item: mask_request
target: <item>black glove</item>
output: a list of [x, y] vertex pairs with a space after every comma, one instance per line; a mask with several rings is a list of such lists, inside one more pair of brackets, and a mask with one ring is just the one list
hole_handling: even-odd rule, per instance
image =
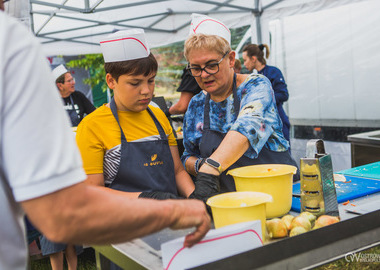
[[195, 189], [193, 193], [189, 196], [189, 198], [201, 200], [205, 202], [205, 204], [208, 198], [213, 196], [219, 194], [220, 190], [220, 177], [219, 175], [215, 175], [199, 172], [196, 177], [195, 180]]
[[156, 191], [146, 191], [148, 192], [143, 192], [137, 197], [142, 198], [148, 198], [160, 200], [173, 199], [181, 199], [181, 198], [173, 194], [168, 192]]

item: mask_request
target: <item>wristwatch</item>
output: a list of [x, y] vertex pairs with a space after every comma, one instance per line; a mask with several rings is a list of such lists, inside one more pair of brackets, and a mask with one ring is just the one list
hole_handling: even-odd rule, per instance
[[210, 158], [206, 158], [205, 161], [205, 163], [219, 171], [220, 175], [223, 172], [222, 167], [220, 163]]

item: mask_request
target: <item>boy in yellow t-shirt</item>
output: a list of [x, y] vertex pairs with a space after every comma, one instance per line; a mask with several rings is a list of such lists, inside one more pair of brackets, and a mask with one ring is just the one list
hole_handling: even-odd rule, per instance
[[88, 176], [87, 183], [107, 186], [113, 189], [125, 191], [127, 196], [144, 198], [165, 199], [184, 197], [188, 197], [194, 192], [194, 184], [191, 178], [182, 165], [173, 131], [163, 111], [158, 108], [149, 105], [153, 95], [158, 64], [155, 58], [146, 45], [144, 32], [140, 29], [115, 32], [100, 43], [105, 61], [106, 79], [109, 88], [113, 90], [114, 96], [110, 103], [104, 105], [85, 118], [78, 127], [76, 138], [82, 157], [85, 170]]
[[[84, 168], [87, 175], [104, 173], [105, 177], [104, 181], [106, 185], [111, 183], [115, 175], [115, 171], [111, 170], [119, 165], [116, 157], [120, 155], [120, 130], [108, 104], [100, 107], [93, 113], [84, 118], [83, 123], [78, 127], [76, 139], [81, 152]], [[128, 142], [135, 142], [152, 140], [159, 135], [153, 121], [148, 112], [145, 110], [141, 112], [123, 111], [118, 112], [122, 128]], [[176, 147], [177, 143], [170, 125], [163, 111], [157, 107], [149, 106], [149, 107], [162, 125], [167, 136], [170, 146]]]

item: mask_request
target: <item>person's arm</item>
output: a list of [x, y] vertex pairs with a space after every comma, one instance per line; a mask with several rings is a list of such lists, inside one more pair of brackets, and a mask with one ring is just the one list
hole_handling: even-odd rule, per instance
[[287, 101], [289, 97], [289, 95], [286, 83], [285, 84], [285, 80], [280, 70], [278, 68], [275, 73], [274, 71], [274, 76], [272, 80], [271, 81], [274, 93], [275, 94], [276, 104], [281, 104]]
[[106, 188], [97, 187], [83, 183], [80, 183], [50, 194], [22, 202], [22, 206], [32, 223], [48, 238], [55, 242], [60, 242], [76, 244], [101, 244], [125, 242], [160, 230], [167, 227], [174, 229], [180, 229], [196, 227], [195, 231], [186, 237], [184, 245], [191, 246], [200, 240], [210, 228], [210, 219], [203, 203], [195, 200], [171, 200], [161, 201], [146, 199], [128, 199], [120, 192]]
[[195, 163], [197, 162], [198, 158], [194, 156], [189, 156], [191, 157], [188, 157], [185, 163], [186, 169], [186, 171], [190, 174], [194, 176], [196, 176], [197, 172], [195, 170]]
[[171, 115], [176, 114], [184, 114], [186, 111], [188, 107], [190, 101], [194, 94], [189, 92], [181, 92], [180, 98], [179, 98], [178, 102], [169, 108], [169, 112]]
[[84, 113], [89, 114], [92, 112], [96, 109], [95, 107], [91, 102], [83, 93], [79, 92], [77, 92], [81, 94], [81, 98], [84, 108]]
[[184, 168], [179, 156], [179, 154], [177, 146], [170, 146], [170, 148], [172, 155], [174, 163], [175, 176], [176, 180], [177, 188], [179, 192], [179, 194], [187, 198], [194, 190], [194, 184], [190, 176], [186, 171]]
[[[220, 163], [223, 170], [229, 167], [239, 159], [247, 150], [249, 146], [248, 140], [245, 136], [238, 132], [233, 130], [228, 132], [223, 140], [219, 146], [215, 151], [210, 157], [212, 159]], [[199, 172], [207, 173], [215, 175], [219, 175], [219, 172], [214, 168], [210, 166], [204, 164], [199, 170]]]
[[88, 174], [86, 179], [85, 182], [87, 184], [98, 186], [103, 186], [104, 188], [104, 175], [102, 174]]
[[[229, 131], [219, 146], [216, 150], [210, 157], [212, 159], [220, 163], [223, 170], [224, 171], [230, 166], [234, 163], [245, 153], [249, 146], [248, 140], [245, 136], [238, 132], [234, 131]], [[219, 194], [220, 190], [220, 173], [216, 168], [209, 166], [206, 162], [200, 167], [195, 179], [195, 188], [194, 192], [189, 197], [201, 200], [205, 202], [211, 197]], [[197, 158], [191, 157], [187, 160], [186, 164], [193, 162]]]
[[194, 166], [196, 161], [200, 156], [199, 143], [200, 139], [197, 137], [201, 137], [202, 135], [198, 129], [200, 129], [199, 123], [203, 123], [203, 113], [199, 114], [199, 112], [203, 112], [203, 107], [199, 106], [205, 102], [202, 99], [199, 101], [191, 102], [189, 108], [184, 117], [183, 126], [183, 139], [184, 151], [181, 157], [184, 166], [187, 172], [195, 176], [196, 174], [195, 168]]
[[185, 67], [183, 71], [180, 84], [177, 90], [177, 92], [181, 92], [181, 94], [178, 102], [171, 107], [169, 109], [169, 113], [172, 114], [184, 114], [187, 110], [190, 101], [193, 96], [197, 94], [202, 90], [199, 86], [195, 79]]
[[[104, 187], [104, 175], [102, 174], [88, 174], [85, 183], [91, 185], [100, 186]], [[124, 192], [125, 197], [132, 198], [138, 198], [138, 196], [142, 193], [140, 192]], [[109, 190], [113, 191], [113, 189], [111, 189]], [[116, 191], [117, 193], [120, 191]]]
[[[248, 90], [242, 98], [241, 105], [241, 109], [238, 118], [233, 124], [223, 140], [216, 150], [210, 157], [220, 163], [224, 171], [235, 162], [250, 149], [250, 153], [248, 154], [251, 158], [255, 158], [264, 146], [273, 131], [271, 126], [277, 121], [277, 117], [271, 114], [274, 107], [274, 102], [270, 88], [269, 81], [260, 78], [255, 81], [257, 82], [252, 81], [247, 83], [245, 86]], [[212, 167], [204, 164], [198, 171], [215, 175], [219, 174], [217, 170]]]

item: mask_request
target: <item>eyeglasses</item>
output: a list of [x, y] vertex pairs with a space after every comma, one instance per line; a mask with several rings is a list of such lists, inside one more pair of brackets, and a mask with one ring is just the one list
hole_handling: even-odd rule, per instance
[[223, 60], [229, 52], [228, 50], [223, 56], [219, 62], [215, 63], [207, 64], [204, 68], [198, 67], [190, 67], [190, 65], [189, 63], [187, 69], [190, 70], [192, 76], [195, 77], [199, 77], [202, 75], [202, 71], [204, 71], [208, 74], [211, 75], [216, 74], [219, 70], [219, 65]]
[[67, 82], [70, 83], [74, 82], [75, 84], [75, 78], [71, 78], [70, 80], [64, 81], [65, 84]]

